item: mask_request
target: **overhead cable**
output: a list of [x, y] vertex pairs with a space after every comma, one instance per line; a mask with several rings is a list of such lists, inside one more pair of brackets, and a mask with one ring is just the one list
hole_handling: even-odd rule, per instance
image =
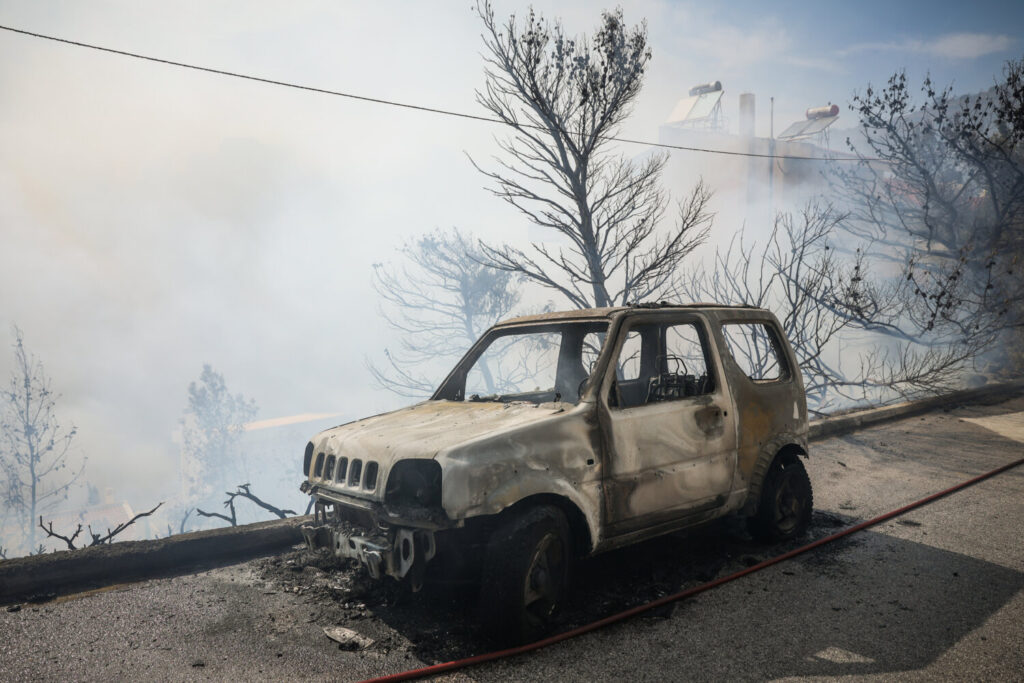
[[[29, 31], [8, 26], [0, 25], [0, 30], [22, 35], [146, 61], [229, 77], [300, 90], [378, 104], [495, 124], [510, 125], [498, 119], [456, 111], [373, 97], [284, 81], [150, 56]], [[678, 145], [604, 135], [605, 140], [673, 150], [746, 157], [818, 161], [884, 161], [876, 158], [850, 157], [820, 157], [736, 151]], [[545, 127], [528, 124], [518, 124], [522, 127], [547, 131]]]

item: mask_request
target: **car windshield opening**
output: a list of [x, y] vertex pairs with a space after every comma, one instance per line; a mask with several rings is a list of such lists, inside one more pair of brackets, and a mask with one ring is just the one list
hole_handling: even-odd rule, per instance
[[465, 372], [457, 373], [452, 387], [442, 386], [437, 397], [468, 401], [527, 402], [538, 403], [558, 401], [576, 403], [584, 391], [607, 335], [608, 322], [604, 321], [586, 321], [515, 328], [493, 331], [475, 355], [463, 360]]

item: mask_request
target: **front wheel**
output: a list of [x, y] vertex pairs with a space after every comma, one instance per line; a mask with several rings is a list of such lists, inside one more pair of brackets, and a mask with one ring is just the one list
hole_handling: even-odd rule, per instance
[[763, 483], [759, 505], [755, 514], [748, 519], [748, 529], [754, 538], [761, 541], [774, 542], [795, 538], [805, 533], [810, 523], [813, 501], [811, 483], [803, 464], [795, 454], [776, 458], [768, 472]]
[[493, 635], [511, 644], [530, 642], [543, 636], [552, 626], [554, 617], [562, 605], [566, 589], [570, 562], [569, 528], [564, 514], [554, 506], [539, 506], [510, 519], [496, 529], [488, 543], [481, 586], [480, 608], [483, 623]]

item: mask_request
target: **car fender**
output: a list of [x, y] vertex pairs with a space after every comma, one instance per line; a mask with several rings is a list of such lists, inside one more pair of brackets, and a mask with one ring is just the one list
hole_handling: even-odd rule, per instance
[[593, 543], [601, 536], [601, 461], [596, 428], [589, 416], [594, 412], [583, 405], [560, 415], [438, 453], [437, 459], [442, 467], [442, 507], [451, 519], [461, 519], [498, 514], [528, 497], [546, 494], [564, 498], [577, 507], [585, 518]]

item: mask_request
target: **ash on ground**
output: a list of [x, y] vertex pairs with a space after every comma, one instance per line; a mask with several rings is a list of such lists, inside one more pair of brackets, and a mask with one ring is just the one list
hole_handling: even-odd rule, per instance
[[[366, 651], [369, 656], [403, 650], [426, 663], [437, 663], [490, 651], [497, 645], [482, 635], [478, 626], [479, 584], [471, 581], [449, 581], [429, 574], [421, 592], [411, 593], [407, 586], [391, 579], [374, 580], [354, 561], [337, 559], [326, 550], [299, 549], [282, 555], [266, 558], [256, 563], [256, 576], [266, 590], [291, 593], [310, 606], [316, 624], [348, 627], [375, 641]], [[567, 603], [559, 615], [556, 632], [568, 630], [732, 573], [834, 533], [858, 520], [829, 513], [815, 512], [808, 533], [801, 539], [774, 545], [759, 544], [751, 540], [740, 520], [725, 519], [695, 531], [677, 533], [577, 562]], [[857, 540], [848, 538], [799, 557], [793, 561], [815, 572], [830, 571], [842, 549]], [[679, 603], [672, 603], [638, 617], [658, 619], [669, 618]]]

